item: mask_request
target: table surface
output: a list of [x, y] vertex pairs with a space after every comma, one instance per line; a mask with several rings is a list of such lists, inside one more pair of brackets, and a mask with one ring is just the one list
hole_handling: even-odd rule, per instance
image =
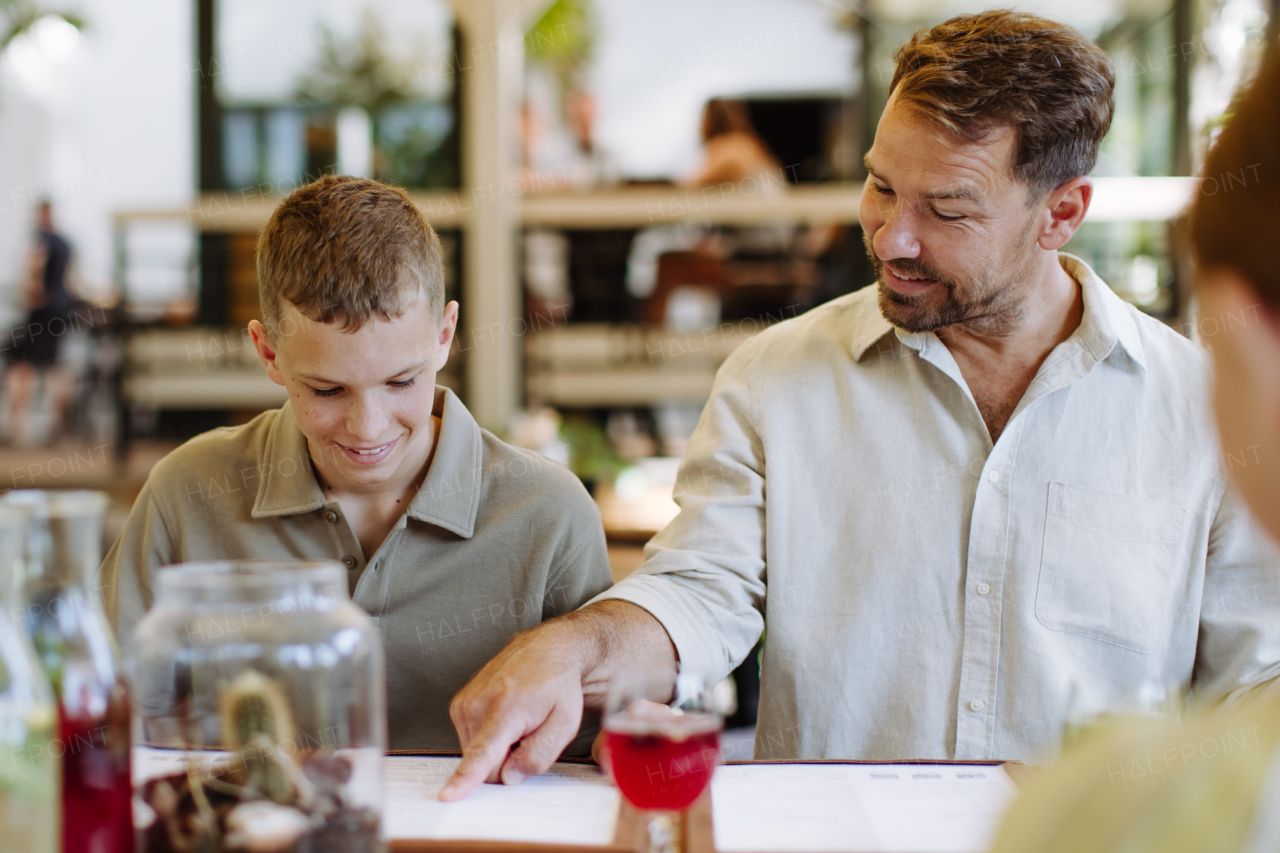
[[[717, 853], [717, 839], [729, 850], [758, 853], [909, 851], [913, 853], [961, 853], [983, 849], [971, 841], [939, 842], [935, 829], [950, 820], [960, 835], [992, 833], [1013, 793], [993, 795], [990, 778], [985, 792], [957, 789], [957, 780], [989, 774], [956, 772], [970, 768], [1002, 768], [998, 787], [1013, 792], [1032, 769], [1015, 762], [919, 760], [890, 762], [817, 760], [809, 761], [728, 761], [712, 786], [729, 800], [712, 798], [712, 788], [685, 815], [679, 829], [686, 853]], [[588, 800], [574, 800], [566, 814], [555, 817], [591, 825], [600, 838], [600, 814], [583, 814], [587, 803], [598, 812], [604, 802], [618, 803], [612, 843], [557, 844], [529, 839], [507, 830], [485, 832], [494, 838], [396, 837], [395, 827], [389, 823], [391, 853], [434, 853], [445, 850], [461, 850], [473, 853], [540, 853], [558, 848], [588, 853], [639, 849], [645, 835], [645, 817], [619, 797], [606, 800], [593, 784]], [[521, 792], [496, 786], [482, 790], [483, 799], [464, 807], [472, 821], [490, 809], [496, 827], [504, 813], [515, 820], [521, 809], [544, 808], [538, 822], [545, 831], [547, 815], [558, 807], [554, 800], [530, 799], [532, 791]], [[439, 809], [419, 801], [411, 806], [427, 823], [449, 818], [449, 803]], [[896, 780], [869, 784], [899, 786], [896, 800], [878, 795], [887, 789], [867, 789], [868, 779]], [[391, 756], [457, 758], [457, 753], [395, 752]], [[388, 808], [404, 808], [404, 792], [388, 794]], [[922, 795], [930, 785], [950, 785], [951, 793]], [[563, 762], [576, 777], [591, 761]], [[730, 822], [717, 833], [715, 816]], [[430, 762], [437, 774], [448, 767], [440, 762]], [[555, 796], [554, 790], [543, 789], [536, 796]]]

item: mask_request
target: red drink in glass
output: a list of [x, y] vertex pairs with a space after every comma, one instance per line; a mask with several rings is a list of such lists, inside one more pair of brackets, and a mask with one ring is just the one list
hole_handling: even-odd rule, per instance
[[720, 755], [719, 742], [722, 721], [715, 715], [694, 714], [667, 718], [663, 720], [614, 720], [606, 724], [606, 739], [614, 780], [624, 797], [636, 808], [647, 810], [682, 810], [691, 805], [707, 787]]

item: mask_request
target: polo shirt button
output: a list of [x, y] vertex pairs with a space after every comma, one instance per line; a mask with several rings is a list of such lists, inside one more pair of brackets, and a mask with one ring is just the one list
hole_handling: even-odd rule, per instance
[[343, 557], [343, 562], [348, 569], [353, 569], [356, 565], [356, 558], [349, 556]]
[[338, 514], [334, 511], [330, 510], [325, 513], [326, 520], [331, 523], [335, 523], [338, 519]]
[[981, 595], [986, 596], [990, 591], [990, 587], [987, 583], [983, 582], [977, 585], [977, 592]]
[[977, 712], [982, 710], [985, 706], [984, 700], [979, 699], [974, 699], [970, 701], [968, 706], [971, 711]]
[[999, 478], [999, 473], [996, 471], [990, 471], [988, 477], [988, 479], [993, 483], [998, 482]]

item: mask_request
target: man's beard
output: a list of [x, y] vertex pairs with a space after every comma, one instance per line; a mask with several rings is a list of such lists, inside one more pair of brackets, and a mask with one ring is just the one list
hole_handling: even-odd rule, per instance
[[992, 335], [1003, 334], [1018, 324], [1025, 312], [1022, 291], [1030, 265], [1030, 250], [1024, 250], [1009, 262], [987, 263], [968, 284], [964, 285], [916, 259], [900, 258], [892, 262], [895, 271], [904, 275], [934, 280], [941, 287], [932, 287], [928, 292], [913, 295], [899, 293], [886, 286], [884, 264], [875, 253], [869, 233], [863, 231], [864, 242], [878, 281], [880, 311], [886, 320], [907, 332], [935, 332], [948, 326], [963, 325], [978, 333]]

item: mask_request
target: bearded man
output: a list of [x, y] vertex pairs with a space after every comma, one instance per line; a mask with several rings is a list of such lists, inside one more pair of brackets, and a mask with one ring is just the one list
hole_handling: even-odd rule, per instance
[[1105, 54], [1073, 29], [1022, 13], [990, 12], [957, 18], [917, 35], [899, 51], [889, 99], [870, 152], [860, 217], [879, 283], [774, 327], [737, 350], [722, 366], [676, 482], [681, 514], [647, 546], [644, 566], [584, 608], [521, 633], [456, 696], [450, 711], [466, 752], [444, 796], [462, 797], [484, 780], [516, 783], [548, 766], [614, 673], [640, 666], [728, 673], [748, 653], [767, 623], [756, 759], [1038, 759], [1057, 748], [1072, 692], [1123, 697], [1151, 681], [1193, 691], [1198, 702], [1232, 701], [1280, 676], [1280, 561], [1229, 490], [1211, 426], [1206, 357], [1197, 346], [1120, 300], [1083, 261], [1060, 251], [1084, 220], [1094, 191], [1088, 176], [1112, 117], [1114, 74]]

